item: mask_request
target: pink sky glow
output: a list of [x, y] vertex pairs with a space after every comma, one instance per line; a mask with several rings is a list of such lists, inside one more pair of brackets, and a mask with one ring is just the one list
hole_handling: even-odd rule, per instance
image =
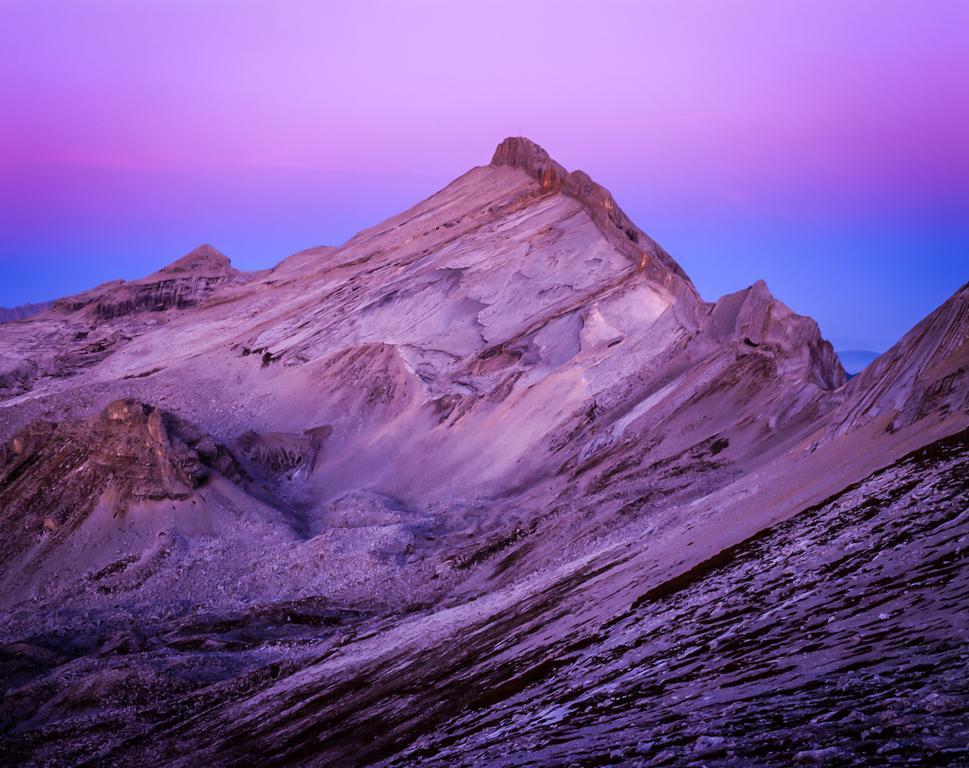
[[[266, 266], [299, 248], [340, 240], [425, 196], [474, 165], [486, 163], [495, 144], [506, 135], [527, 134], [569, 168], [581, 167], [612, 190], [621, 205], [683, 264], [708, 299], [763, 276], [794, 309], [816, 315], [829, 335], [882, 347], [969, 278], [969, 242], [969, 3], [876, 1], [758, 2], [290, 2], [150, 0], [0, 0], [0, 207], [0, 305], [45, 298], [115, 276], [135, 277], [208, 240], [244, 267]], [[838, 307], [861, 291], [868, 326]], [[817, 269], [840, 286], [819, 298]], [[883, 308], [909, 297], [900, 311]]]

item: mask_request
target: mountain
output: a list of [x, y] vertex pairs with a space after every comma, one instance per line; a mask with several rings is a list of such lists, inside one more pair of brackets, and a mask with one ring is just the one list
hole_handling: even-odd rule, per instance
[[163, 312], [171, 308], [182, 309], [197, 305], [218, 286], [240, 275], [232, 268], [228, 258], [210, 246], [202, 245], [166, 267], [144, 278], [130, 282], [118, 281], [103, 285], [91, 291], [56, 302], [55, 306], [76, 314], [80, 309], [98, 321], [105, 321], [140, 312]]
[[52, 302], [42, 302], [38, 303], [29, 303], [10, 308], [0, 307], [0, 323], [6, 323], [26, 319], [47, 310], [51, 306]]
[[791, 311], [761, 282], [708, 303], [670, 255], [629, 220], [609, 193], [581, 171], [567, 171], [527, 138], [501, 142], [489, 165], [474, 168], [425, 201], [335, 247], [308, 248], [267, 271], [243, 274], [207, 245], [142, 280], [110, 283], [56, 302], [45, 314], [0, 330], [0, 526], [1, 756], [20, 764], [245, 764], [256, 754], [268, 765], [459, 764], [854, 764], [913, 756], [959, 761], [967, 703], [964, 552], [969, 379], [966, 375], [965, 287], [851, 382], [814, 321]]
[[128, 282], [121, 280], [110, 282], [80, 294], [52, 302], [48, 310], [32, 322], [8, 325], [0, 351], [0, 399], [36, 391], [39, 383], [48, 383], [60, 390], [78, 383], [77, 375], [97, 365], [126, 345], [132, 338], [156, 329], [189, 308], [204, 303], [216, 290], [244, 284], [250, 278], [233, 269], [225, 256], [210, 246], [203, 245], [161, 270], [141, 279]]

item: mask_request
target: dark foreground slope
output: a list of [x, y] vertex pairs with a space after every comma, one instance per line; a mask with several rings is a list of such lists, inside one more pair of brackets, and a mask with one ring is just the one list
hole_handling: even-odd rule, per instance
[[[334, 681], [324, 674], [273, 689], [271, 697], [260, 702], [260, 717], [235, 719], [249, 707], [229, 708], [217, 754], [237, 760], [252, 748], [281, 765], [299, 757], [353, 762], [386, 758], [441, 765], [641, 762], [673, 765], [697, 756], [707, 764], [740, 765], [831, 762], [861, 765], [880, 759], [916, 758], [940, 764], [969, 763], [969, 548], [969, 431], [917, 451], [828, 500], [641, 594], [626, 610], [607, 617], [591, 610], [617, 562], [597, 562], [473, 626], [434, 651], [396, 657], [390, 675], [382, 664], [354, 669], [353, 676]], [[544, 627], [561, 624], [566, 613], [569, 631], [545, 633]]]
[[[263, 765], [364, 765], [376, 763], [438, 765], [681, 765], [700, 759], [704, 765], [907, 764], [959, 765], [969, 762], [969, 548], [969, 434], [968, 430], [926, 446], [807, 510], [606, 611], [606, 597], [637, 576], [628, 547], [614, 550], [564, 576], [519, 592], [510, 600], [458, 615], [443, 629], [430, 612], [402, 619], [402, 625], [305, 604], [188, 625], [159, 625], [140, 634], [122, 633], [4, 700], [3, 715], [32, 725], [5, 736], [5, 756], [38, 765], [130, 764], [248, 765], [256, 754]], [[8, 670], [19, 651], [21, 666], [47, 664], [60, 652], [45, 645], [6, 648]], [[303, 662], [269, 651], [279, 641], [305, 647]]]

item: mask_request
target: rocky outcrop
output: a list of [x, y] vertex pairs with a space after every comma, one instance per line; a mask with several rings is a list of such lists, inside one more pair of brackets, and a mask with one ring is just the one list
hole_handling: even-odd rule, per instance
[[29, 391], [38, 374], [38, 364], [32, 360], [22, 360], [15, 363], [10, 367], [0, 370], [0, 397], [10, 397]]
[[38, 542], [41, 537], [62, 538], [78, 527], [96, 506], [106, 502], [117, 516], [138, 502], [188, 498], [215, 472], [240, 481], [243, 474], [230, 453], [210, 437], [178, 416], [134, 400], [121, 400], [110, 404], [98, 417], [58, 423], [42, 421], [32, 423], [0, 447], [0, 527], [6, 534], [0, 547], [0, 566]]
[[223, 282], [224, 278], [194, 278], [187, 280], [174, 279], [161, 281], [146, 285], [126, 286], [120, 290], [112, 292], [95, 303], [94, 313], [100, 320], [108, 320], [139, 312], [153, 311], [158, 312], [170, 309], [184, 309], [198, 304], [218, 285]]
[[704, 323], [704, 328], [718, 343], [733, 342], [748, 352], [771, 356], [786, 370], [794, 372], [799, 379], [812, 382], [824, 390], [835, 390], [846, 382], [846, 374], [831, 344], [822, 337], [817, 323], [811, 318], [796, 314], [771, 294], [765, 282], [761, 280], [747, 288], [720, 298], [712, 307]]
[[493, 166], [511, 166], [523, 170], [542, 184], [543, 191], [556, 193], [561, 191], [568, 176], [566, 169], [551, 158], [543, 148], [525, 137], [510, 137], [503, 140], [495, 150], [491, 162]]
[[250, 430], [243, 434], [236, 443], [239, 454], [247, 460], [260, 474], [272, 479], [285, 478], [289, 479], [312, 472], [315, 467], [317, 457], [326, 440], [332, 432], [332, 428], [327, 425], [306, 431], [302, 434], [270, 433], [260, 433]]

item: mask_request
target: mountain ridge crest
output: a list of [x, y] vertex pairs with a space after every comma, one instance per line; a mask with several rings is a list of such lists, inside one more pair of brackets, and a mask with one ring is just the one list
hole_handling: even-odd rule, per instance
[[679, 279], [690, 292], [697, 296], [696, 289], [683, 269], [657, 242], [638, 227], [618, 205], [610, 192], [591, 178], [586, 172], [579, 170], [569, 172], [542, 147], [526, 137], [508, 137], [498, 144], [490, 164], [494, 167], [508, 166], [522, 170], [539, 182], [544, 193], [554, 194], [560, 193], [581, 203], [601, 232], [614, 247], [645, 270], [659, 266]]

